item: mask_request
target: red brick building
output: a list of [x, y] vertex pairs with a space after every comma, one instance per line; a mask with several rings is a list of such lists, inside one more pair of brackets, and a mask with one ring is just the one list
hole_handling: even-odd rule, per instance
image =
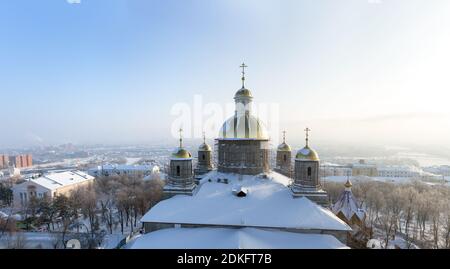
[[8, 155], [0, 155], [0, 169], [6, 168], [8, 167], [9, 159]]
[[24, 168], [32, 166], [32, 155], [30, 154], [24, 154], [22, 155], [10, 156], [9, 159], [9, 165], [18, 168]]

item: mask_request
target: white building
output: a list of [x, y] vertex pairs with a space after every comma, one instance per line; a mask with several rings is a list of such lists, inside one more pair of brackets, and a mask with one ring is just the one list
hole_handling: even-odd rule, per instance
[[99, 167], [89, 169], [88, 174], [95, 177], [100, 176], [107, 176], [122, 175], [137, 176], [141, 175], [144, 176], [148, 176], [160, 173], [160, 168], [155, 165], [128, 165], [106, 164], [108, 165], [97, 166]]
[[340, 176], [351, 177], [352, 175], [352, 167], [348, 166], [335, 164], [331, 163], [325, 163], [320, 166], [320, 172], [322, 177], [335, 176]]
[[450, 175], [450, 165], [443, 165], [439, 166], [433, 166], [424, 168], [424, 171], [438, 175], [445, 176], [445, 177], [449, 177]]
[[380, 177], [401, 178], [410, 178], [419, 177], [423, 175], [423, 171], [419, 168], [414, 166], [406, 165], [397, 166], [391, 165], [393, 166], [382, 166], [378, 167], [378, 173]]
[[69, 195], [71, 191], [79, 187], [88, 185], [94, 181], [94, 177], [79, 171], [69, 171], [65, 172], [46, 174], [37, 178], [33, 178], [26, 181], [13, 187], [13, 192], [14, 206], [17, 208], [23, 207], [29, 201], [31, 197], [44, 198], [49, 198], [51, 199], [58, 195]]

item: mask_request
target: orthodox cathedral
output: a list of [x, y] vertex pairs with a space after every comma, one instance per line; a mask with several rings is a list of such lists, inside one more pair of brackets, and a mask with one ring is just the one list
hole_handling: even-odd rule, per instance
[[331, 212], [327, 193], [322, 188], [319, 176], [320, 159], [316, 151], [311, 148], [309, 141], [310, 128], [306, 128], [306, 139], [305, 146], [297, 151], [293, 159], [292, 148], [286, 143], [286, 133], [283, 131], [283, 141], [276, 149], [276, 165], [272, 170], [269, 164], [270, 150], [268, 133], [262, 122], [252, 114], [251, 106], [253, 99], [252, 92], [245, 87], [245, 63], [242, 67], [242, 87], [234, 94], [235, 114], [224, 122], [216, 139], [217, 167], [213, 167], [213, 151], [204, 138], [198, 150], [197, 165], [193, 168], [193, 155], [183, 147], [182, 135], [180, 130], [179, 146], [171, 156], [167, 180], [164, 189], [164, 199], [148, 211], [141, 220], [146, 233], [130, 244], [130, 248], [347, 248], [346, 241], [350, 226]]
[[[251, 113], [251, 105], [253, 98], [251, 91], [245, 87], [245, 73], [243, 69], [242, 76], [242, 88], [237, 91], [234, 97], [236, 107], [234, 115], [224, 122], [216, 140], [218, 145], [218, 172], [246, 175], [256, 175], [270, 172], [269, 160], [270, 152], [268, 133], [262, 122]], [[180, 129], [180, 145], [173, 154], [170, 160], [169, 180], [165, 188], [166, 197], [178, 194], [184, 194], [193, 195], [197, 185], [194, 182], [194, 177], [200, 178], [212, 169], [212, 148], [205, 142], [198, 148], [198, 166], [193, 174], [192, 165], [192, 154], [183, 148]], [[293, 180], [291, 187], [292, 195], [299, 197], [306, 197], [326, 207], [328, 199], [326, 192], [322, 190], [319, 178], [319, 158], [317, 152], [309, 147], [309, 128], [306, 128], [306, 146], [299, 150], [295, 156]], [[292, 162], [291, 156], [292, 152], [291, 147], [286, 143], [284, 131], [283, 134], [283, 143], [277, 147], [276, 166], [274, 170], [286, 176], [291, 178]], [[240, 67], [245, 68], [245, 63]]]

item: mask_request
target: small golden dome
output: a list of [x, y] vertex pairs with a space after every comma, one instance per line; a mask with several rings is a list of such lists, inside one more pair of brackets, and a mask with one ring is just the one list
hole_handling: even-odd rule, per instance
[[305, 147], [297, 152], [296, 157], [297, 160], [306, 161], [319, 161], [319, 157], [316, 151], [315, 151], [307, 146], [305, 146]]
[[179, 148], [172, 154], [172, 158], [183, 159], [187, 159], [192, 158], [192, 157], [191, 153], [183, 148]]
[[287, 151], [291, 152], [292, 151], [290, 146], [287, 144], [283, 142], [283, 143], [278, 146], [277, 151]]
[[250, 90], [247, 89], [243, 87], [241, 89], [237, 91], [234, 98], [247, 97], [253, 98], [251, 97], [253, 97]]
[[208, 144], [204, 143], [202, 144], [201, 144], [198, 150], [201, 151], [211, 151], [211, 148]]
[[348, 179], [344, 186], [347, 188], [351, 188], [352, 186], [352, 184], [350, 180]]

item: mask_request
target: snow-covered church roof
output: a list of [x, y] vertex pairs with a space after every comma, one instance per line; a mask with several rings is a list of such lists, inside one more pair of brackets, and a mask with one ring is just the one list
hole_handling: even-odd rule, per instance
[[351, 190], [352, 184], [348, 179], [345, 185], [345, 190], [341, 193], [336, 202], [333, 206], [332, 210], [336, 215], [341, 213], [349, 222], [354, 215], [360, 220], [363, 220], [365, 215], [365, 211], [358, 206], [358, 203]]
[[[326, 230], [347, 231], [352, 230], [347, 224], [336, 216], [329, 210], [322, 207], [304, 197], [294, 198], [289, 188], [290, 179], [276, 172], [271, 172], [265, 176], [237, 175], [212, 171], [203, 178], [198, 187], [198, 192], [192, 196], [178, 195], [160, 202], [144, 215], [140, 222], [170, 223], [179, 224], [196, 224], [218, 226], [279, 228], [303, 229], [312, 230]], [[242, 197], [237, 196], [235, 190], [239, 188], [246, 190], [246, 195]]]
[[229, 228], [214, 228], [207, 227], [203, 228], [173, 228], [160, 230], [143, 235], [128, 244], [125, 248], [136, 249], [349, 249], [332, 235], [322, 234], [304, 234], [288, 232], [276, 230], [267, 230], [252, 228], [241, 228], [237, 229]]

